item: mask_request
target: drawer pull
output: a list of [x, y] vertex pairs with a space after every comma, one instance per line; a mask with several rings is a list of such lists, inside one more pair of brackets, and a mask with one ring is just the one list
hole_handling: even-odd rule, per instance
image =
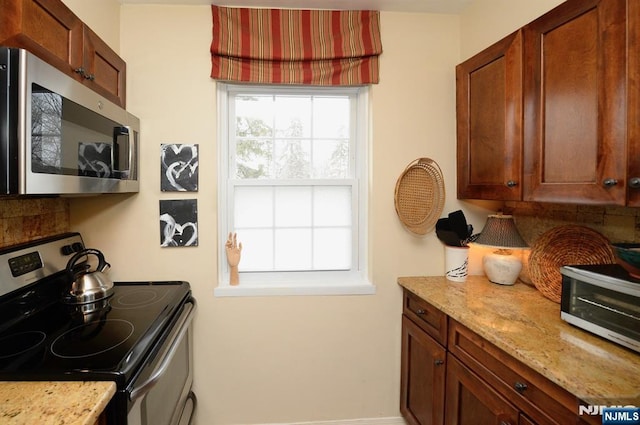
[[440, 366], [444, 364], [444, 360], [438, 359], [434, 361], [434, 363], [436, 366]]
[[522, 393], [528, 388], [526, 383], [518, 382], [517, 381], [514, 385], [515, 390], [519, 392], [520, 393]]
[[426, 310], [422, 309], [418, 309], [416, 313], [419, 315], [425, 315], [427, 313]]

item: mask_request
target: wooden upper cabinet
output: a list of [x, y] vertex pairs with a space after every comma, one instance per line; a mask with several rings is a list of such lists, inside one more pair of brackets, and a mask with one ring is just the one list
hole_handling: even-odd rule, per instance
[[573, 0], [566, 2], [524, 27], [524, 166], [523, 199], [527, 201], [570, 202], [625, 205], [626, 198], [626, 53], [626, 0]]
[[517, 31], [471, 58], [456, 67], [457, 99], [457, 198], [466, 198], [504, 200], [521, 200], [522, 193], [522, 32]]
[[82, 53], [83, 25], [81, 20], [74, 14], [59, 0], [0, 0], [0, 9], [3, 13], [0, 17], [0, 44], [7, 46], [19, 47], [27, 49], [67, 74], [72, 73], [74, 69], [82, 65]]
[[84, 25], [83, 50], [83, 72], [79, 73], [94, 90], [110, 98], [117, 103], [124, 107], [126, 103], [126, 63], [101, 39], [88, 27]]
[[28, 50], [68, 75], [88, 86], [115, 103], [125, 108], [126, 63], [67, 7], [59, 0], [0, 0], [0, 45], [18, 47]]
[[627, 140], [628, 144], [627, 157], [628, 170], [627, 179], [627, 206], [640, 207], [640, 1], [628, 1], [627, 22], [628, 39], [627, 52], [628, 67], [627, 90]]

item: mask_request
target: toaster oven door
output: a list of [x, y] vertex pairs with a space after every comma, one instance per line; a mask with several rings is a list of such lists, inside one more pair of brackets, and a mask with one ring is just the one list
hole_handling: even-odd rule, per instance
[[563, 275], [561, 310], [561, 317], [566, 321], [580, 327], [639, 352], [640, 352], [640, 297], [597, 285], [575, 278]]

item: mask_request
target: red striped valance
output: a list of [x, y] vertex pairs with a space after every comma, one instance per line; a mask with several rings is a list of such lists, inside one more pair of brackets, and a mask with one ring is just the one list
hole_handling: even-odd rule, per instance
[[229, 8], [212, 5], [213, 25], [213, 38], [211, 46], [212, 62], [211, 77], [220, 80], [278, 84], [343, 85], [379, 83], [378, 57], [382, 51], [378, 11], [345, 11]]

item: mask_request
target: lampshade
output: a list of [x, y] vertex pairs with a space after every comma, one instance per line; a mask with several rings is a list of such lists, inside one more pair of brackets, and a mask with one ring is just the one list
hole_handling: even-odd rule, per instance
[[499, 214], [495, 215], [489, 215], [486, 223], [481, 233], [475, 242], [476, 244], [489, 246], [499, 248], [527, 248], [528, 246], [521, 236], [516, 226], [512, 215], [504, 215]]
[[483, 258], [483, 263], [484, 271], [490, 281], [502, 285], [513, 285], [522, 269], [522, 263], [519, 257], [511, 255], [511, 249], [521, 249], [529, 247], [522, 237], [515, 226], [515, 222], [512, 215], [489, 215], [486, 223], [480, 235], [474, 243], [497, 248], [493, 253], [487, 253]]

